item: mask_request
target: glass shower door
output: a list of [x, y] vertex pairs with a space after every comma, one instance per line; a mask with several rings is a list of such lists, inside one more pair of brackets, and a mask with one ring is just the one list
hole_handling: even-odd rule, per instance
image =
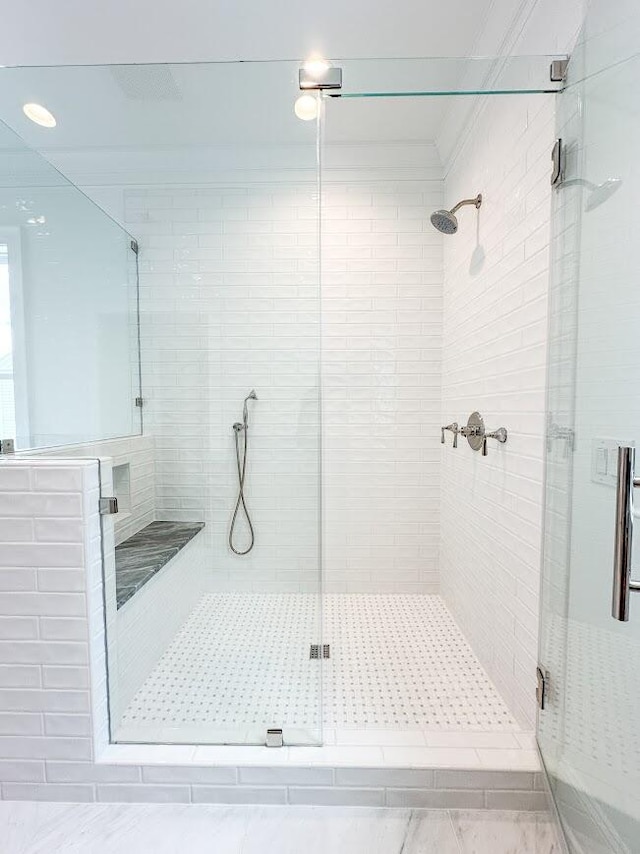
[[[621, 621], [612, 609], [619, 446], [640, 446], [640, 294], [637, 260], [640, 126], [637, 108], [640, 56], [632, 53], [640, 25], [640, 12], [621, 12], [622, 3], [594, 4], [581, 38], [570, 64], [567, 88], [558, 99], [558, 134], [565, 150], [564, 178], [554, 193], [549, 366], [549, 407], [540, 668], [545, 690], [544, 708], [539, 712], [538, 739], [571, 852], [639, 852], [640, 844], [640, 595], [631, 594], [628, 621]], [[632, 547], [632, 577], [640, 577], [640, 536], [637, 530]]]

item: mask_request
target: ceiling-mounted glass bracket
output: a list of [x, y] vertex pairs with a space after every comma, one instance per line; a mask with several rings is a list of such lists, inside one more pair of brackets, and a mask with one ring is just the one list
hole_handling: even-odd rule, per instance
[[569, 58], [553, 60], [550, 65], [550, 82], [565, 82], [566, 80], [569, 62]]
[[324, 67], [316, 67], [314, 63], [311, 67], [302, 66], [299, 70], [299, 88], [302, 90], [340, 90], [342, 87], [342, 68], [330, 66]]

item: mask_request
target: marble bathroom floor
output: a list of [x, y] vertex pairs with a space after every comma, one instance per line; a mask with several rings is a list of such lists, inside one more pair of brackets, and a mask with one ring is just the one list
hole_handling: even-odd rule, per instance
[[446, 854], [562, 854], [551, 818], [545, 813], [348, 808], [344, 807], [291, 807], [140, 804], [71, 804], [0, 802], [0, 849], [3, 854], [174, 854], [301, 854]]

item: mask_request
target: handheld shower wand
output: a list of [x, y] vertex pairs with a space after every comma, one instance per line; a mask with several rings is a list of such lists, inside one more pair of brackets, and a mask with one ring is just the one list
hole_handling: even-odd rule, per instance
[[[234, 423], [233, 427], [239, 488], [238, 495], [233, 514], [230, 528], [228, 541], [230, 549], [236, 554], [240, 556], [248, 554], [254, 546], [255, 538], [252, 522], [246, 504], [244, 494], [244, 486], [246, 470], [248, 441], [248, 400], [258, 400], [255, 390], [252, 390], [243, 402], [243, 421]], [[243, 510], [248, 526], [250, 534], [250, 542], [248, 548], [241, 550], [236, 549], [234, 545], [234, 531], [240, 508]], [[240, 437], [241, 433], [243, 438], [242, 453], [240, 449]]]

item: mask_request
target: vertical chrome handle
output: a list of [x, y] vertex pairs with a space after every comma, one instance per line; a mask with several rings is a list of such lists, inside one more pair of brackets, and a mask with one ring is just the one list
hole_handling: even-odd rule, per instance
[[620, 446], [618, 450], [617, 484], [613, 579], [612, 614], [613, 619], [625, 622], [629, 620], [630, 593], [640, 590], [640, 582], [632, 581], [631, 572], [633, 525], [633, 491], [636, 486], [640, 486], [640, 479], [635, 478], [635, 447]]

